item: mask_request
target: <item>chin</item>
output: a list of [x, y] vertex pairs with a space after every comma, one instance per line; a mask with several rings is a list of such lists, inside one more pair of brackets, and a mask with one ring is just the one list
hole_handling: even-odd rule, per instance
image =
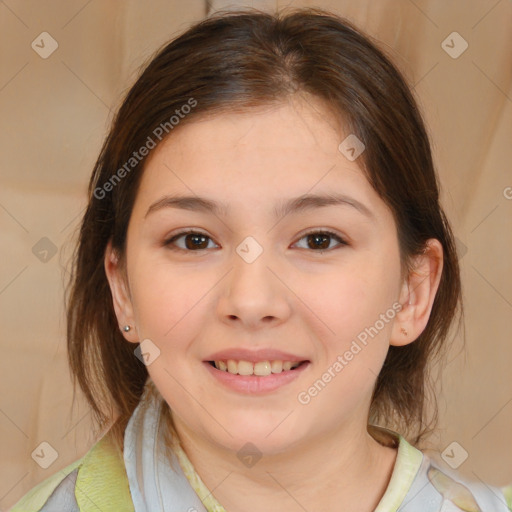
[[237, 453], [244, 450], [244, 446], [250, 444], [255, 446], [260, 453], [267, 455], [272, 455], [281, 453], [288, 450], [302, 438], [301, 433], [296, 431], [295, 426], [291, 421], [288, 425], [286, 420], [282, 420], [287, 416], [284, 415], [277, 420], [254, 422], [255, 413], [245, 415], [237, 421], [234, 419], [225, 423], [226, 429], [232, 436], [226, 433], [223, 429], [217, 430], [217, 434], [212, 436], [217, 443]]

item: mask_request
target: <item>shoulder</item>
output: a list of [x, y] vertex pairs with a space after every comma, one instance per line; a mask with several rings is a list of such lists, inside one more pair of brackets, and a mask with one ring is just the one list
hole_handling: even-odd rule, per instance
[[97, 442], [84, 456], [48, 478], [29, 491], [9, 512], [46, 512], [52, 510], [65, 510], [71, 512], [85, 512], [101, 510], [105, 512], [130, 512], [134, 511], [122, 455], [115, 447], [109, 433]]
[[480, 512], [512, 512], [512, 485], [499, 488], [480, 481], [468, 479], [457, 471], [442, 467], [424, 453], [423, 461], [405, 501], [403, 511], [414, 510], [450, 511], [459, 512], [469, 511]]
[[10, 512], [35, 512], [41, 510], [57, 488], [61, 486], [64, 488], [68, 478], [71, 475], [80, 467], [83, 462], [84, 456], [54, 474], [43, 481], [33, 488], [18, 501], [10, 510]]
[[418, 449], [398, 433], [382, 427], [372, 426], [372, 435], [383, 444], [387, 444], [385, 433], [398, 441], [398, 452], [395, 464], [388, 487], [375, 512], [512, 512], [512, 485], [501, 487], [495, 487], [481, 481], [468, 479], [461, 473], [452, 469], [435, 458], [435, 460], [425, 452]]

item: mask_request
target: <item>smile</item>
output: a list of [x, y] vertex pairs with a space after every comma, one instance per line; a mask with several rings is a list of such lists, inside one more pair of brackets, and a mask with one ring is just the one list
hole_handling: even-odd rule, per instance
[[[255, 363], [242, 360], [238, 361], [232, 360], [206, 361], [202, 363], [213, 378], [215, 382], [220, 384], [229, 390], [252, 395], [265, 394], [276, 390], [282, 387], [296, 379], [311, 365], [310, 361], [295, 362], [279, 361], [259, 361]], [[277, 372], [272, 372], [272, 364]], [[264, 375], [258, 375], [257, 372], [264, 372]], [[217, 369], [216, 362], [219, 367]]]
[[288, 361], [280, 361], [282, 360], [252, 362], [244, 360], [239, 360], [227, 359], [229, 360], [210, 361], [209, 363], [214, 366], [219, 370], [235, 375], [242, 375], [247, 376], [254, 375], [263, 377], [273, 374], [277, 374], [297, 368], [300, 365], [306, 362]]

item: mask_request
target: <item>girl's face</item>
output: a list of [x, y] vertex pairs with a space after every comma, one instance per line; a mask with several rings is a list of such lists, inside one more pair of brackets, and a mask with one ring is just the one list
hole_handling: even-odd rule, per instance
[[[365, 432], [372, 390], [397, 327], [394, 323], [401, 291], [398, 238], [392, 213], [368, 183], [358, 165], [343, 155], [338, 146], [350, 133], [340, 134], [321, 105], [297, 100], [265, 111], [219, 115], [175, 128], [166, 142], [155, 149], [148, 159], [127, 232], [127, 286], [113, 285], [119, 323], [135, 326], [125, 338], [135, 343], [142, 340], [151, 378], [171, 408], [176, 427], [235, 451], [249, 441], [263, 453], [276, 453], [344, 428], [354, 432]], [[267, 376], [233, 376], [216, 369], [207, 362], [216, 359], [259, 360], [258, 370], [267, 371], [267, 360], [308, 361], [297, 369]], [[221, 350], [234, 353], [215, 356]], [[343, 195], [344, 201], [331, 201]], [[176, 203], [178, 197], [189, 198]], [[313, 197], [297, 201], [302, 196]]]

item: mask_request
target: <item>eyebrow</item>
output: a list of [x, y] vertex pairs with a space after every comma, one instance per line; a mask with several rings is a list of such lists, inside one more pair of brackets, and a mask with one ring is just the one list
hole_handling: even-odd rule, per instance
[[[291, 213], [297, 213], [307, 211], [316, 208], [331, 206], [350, 206], [369, 218], [375, 220], [375, 216], [371, 210], [364, 204], [349, 196], [342, 194], [307, 194], [305, 195], [290, 199], [275, 206], [273, 212], [276, 218], [283, 217]], [[144, 218], [147, 218], [149, 214], [167, 208], [173, 208], [194, 211], [200, 211], [226, 217], [228, 209], [225, 205], [213, 200], [197, 196], [176, 196], [167, 195], [154, 202], [148, 209]]]

